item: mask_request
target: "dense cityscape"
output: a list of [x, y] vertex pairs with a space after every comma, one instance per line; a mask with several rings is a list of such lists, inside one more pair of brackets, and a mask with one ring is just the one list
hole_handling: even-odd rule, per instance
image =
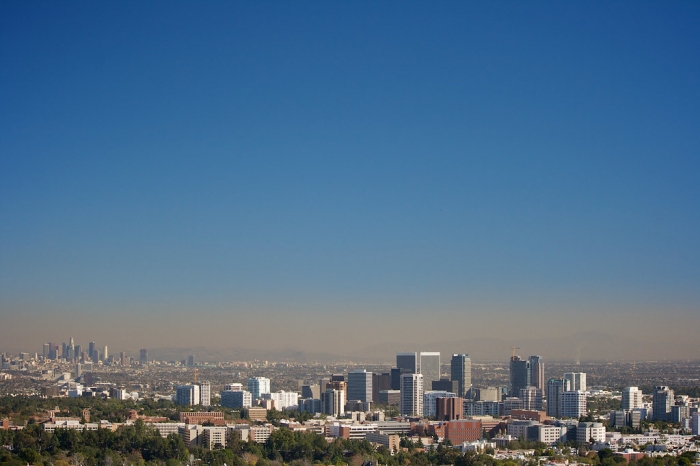
[[[452, 463], [470, 464], [475, 462], [578, 463], [617, 462], [683, 464], [699, 462], [700, 418], [700, 362], [546, 363], [541, 356], [520, 357], [514, 346], [507, 364], [481, 364], [464, 354], [443, 355], [424, 351], [397, 353], [394, 365], [350, 363], [324, 364], [259, 361], [233, 362], [198, 361], [195, 354], [174, 362], [149, 359], [148, 349], [141, 349], [137, 358], [120, 351], [117, 355], [91, 341], [86, 347], [71, 339], [64, 343], [44, 343], [41, 353], [2, 354], [0, 392], [3, 396], [2, 426], [3, 462], [24, 461], [35, 464], [64, 461], [82, 464], [105, 464], [105, 452], [88, 455], [75, 449], [23, 448], [21, 433], [39, 436], [28, 444], [38, 446], [38, 439], [105, 431], [120, 435], [132, 428], [163, 440], [174, 453], [155, 457], [142, 446], [113, 451], [112, 462], [186, 462], [258, 464], [291, 459], [329, 463], [350, 462], [440, 462], [435, 455], [448, 455]], [[278, 446], [285, 432], [324, 440], [314, 452], [292, 453], [294, 445]]]

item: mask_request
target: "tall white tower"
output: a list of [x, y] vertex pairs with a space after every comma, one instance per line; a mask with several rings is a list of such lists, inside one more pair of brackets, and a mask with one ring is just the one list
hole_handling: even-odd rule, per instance
[[642, 406], [642, 391], [637, 387], [625, 387], [622, 392], [622, 402], [621, 409], [627, 411], [631, 411], [632, 409], [641, 408]]
[[401, 397], [400, 412], [402, 415], [417, 416], [423, 416], [423, 374], [401, 374]]

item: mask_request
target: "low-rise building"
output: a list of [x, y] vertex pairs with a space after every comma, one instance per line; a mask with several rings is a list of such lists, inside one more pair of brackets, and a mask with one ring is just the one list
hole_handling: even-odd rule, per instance
[[400, 437], [395, 434], [383, 434], [374, 430], [373, 432], [367, 432], [365, 438], [367, 441], [381, 445], [385, 447], [390, 451], [394, 452], [398, 451], [400, 443]]

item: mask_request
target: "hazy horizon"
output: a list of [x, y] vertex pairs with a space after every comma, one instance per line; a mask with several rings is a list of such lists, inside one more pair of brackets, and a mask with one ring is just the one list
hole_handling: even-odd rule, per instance
[[688, 359], [700, 354], [700, 66], [700, 3], [450, 3], [434, 5], [420, 2], [151, 2], [122, 4], [2, 2], [0, 10], [0, 350], [40, 351], [43, 342], [94, 341], [111, 349], [198, 347], [360, 356], [383, 344], [425, 350], [422, 344], [507, 360], [511, 344], [570, 359]]

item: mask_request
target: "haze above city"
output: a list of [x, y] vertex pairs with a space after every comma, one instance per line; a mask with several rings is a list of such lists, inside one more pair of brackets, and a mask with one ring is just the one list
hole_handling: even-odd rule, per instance
[[218, 355], [303, 353], [390, 360], [398, 350], [470, 353], [475, 361], [509, 360], [512, 344], [550, 359], [696, 359], [700, 352], [700, 129], [700, 4], [696, 2], [525, 3], [311, 2], [217, 2], [67, 3], [1, 2], [0, 17], [0, 351], [39, 351], [47, 341], [95, 341], [114, 350], [204, 348]]

